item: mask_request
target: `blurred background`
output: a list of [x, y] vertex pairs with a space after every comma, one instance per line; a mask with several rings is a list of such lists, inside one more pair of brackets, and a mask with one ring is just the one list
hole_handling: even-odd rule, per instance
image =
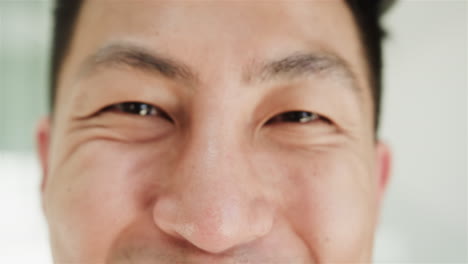
[[[381, 224], [378, 231], [374, 258], [376, 263], [468, 263], [467, 223], [467, 79], [468, 3], [463, 0], [400, 0], [384, 18], [384, 24], [390, 33], [385, 45], [385, 85], [382, 122], [380, 136], [391, 145], [394, 153], [393, 174], [383, 208]], [[37, 119], [47, 114], [49, 44], [51, 31], [51, 4], [49, 0], [0, 0], [0, 227], [0, 263], [29, 263], [42, 264], [51, 263], [45, 222], [42, 215], [39, 194], [40, 170], [34, 151], [34, 131]]]

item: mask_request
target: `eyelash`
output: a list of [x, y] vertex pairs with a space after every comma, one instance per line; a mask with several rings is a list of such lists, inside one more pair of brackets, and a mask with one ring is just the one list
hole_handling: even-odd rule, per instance
[[125, 114], [136, 115], [145, 117], [146, 116], [160, 116], [171, 121], [173, 120], [165, 113], [165, 112], [154, 106], [149, 104], [138, 102], [126, 102], [122, 103], [114, 104], [103, 109], [103, 112], [109, 111], [120, 112]]
[[[166, 113], [154, 106], [149, 104], [138, 102], [123, 102], [125, 103], [120, 103], [109, 106], [103, 109], [103, 112], [108, 111], [114, 111], [132, 115], [147, 116], [161, 116], [166, 119], [173, 121]], [[270, 119], [265, 123], [268, 125], [273, 124], [278, 122], [299, 123], [308, 123], [321, 120], [328, 122], [331, 122], [322, 116], [312, 112], [302, 111], [289, 111], [277, 115]]]
[[321, 120], [329, 121], [328, 120], [318, 114], [313, 112], [303, 111], [289, 111], [277, 115], [270, 119], [265, 123], [268, 125], [273, 124], [279, 122], [294, 123], [298, 123], [303, 124]]

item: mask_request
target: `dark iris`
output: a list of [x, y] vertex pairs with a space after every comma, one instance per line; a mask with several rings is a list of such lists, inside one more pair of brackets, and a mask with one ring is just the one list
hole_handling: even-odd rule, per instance
[[115, 111], [124, 113], [129, 114], [131, 114], [143, 116], [152, 116], [160, 114], [157, 108], [149, 104], [136, 102], [125, 102], [123, 103], [115, 104], [111, 106], [105, 108], [104, 111]]
[[157, 111], [155, 107], [148, 104], [135, 102], [130, 102], [126, 103], [117, 104], [116, 109], [126, 113], [140, 115], [142, 116], [155, 115], [157, 114]]
[[317, 114], [309, 112], [303, 111], [290, 111], [276, 116], [267, 122], [268, 123], [281, 122], [287, 122], [304, 123], [312, 121], [319, 118]]

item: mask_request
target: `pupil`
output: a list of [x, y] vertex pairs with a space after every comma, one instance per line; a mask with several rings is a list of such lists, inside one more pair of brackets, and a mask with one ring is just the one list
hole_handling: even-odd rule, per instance
[[302, 122], [307, 122], [313, 119], [313, 117], [312, 113], [308, 112], [300, 111], [292, 111], [294, 112], [285, 113], [285, 121], [292, 122], [299, 122], [304, 123]]
[[128, 113], [136, 114], [144, 116], [151, 112], [150, 110], [151, 110], [149, 105], [142, 103], [125, 103], [121, 105], [121, 109], [125, 112], [130, 112]]

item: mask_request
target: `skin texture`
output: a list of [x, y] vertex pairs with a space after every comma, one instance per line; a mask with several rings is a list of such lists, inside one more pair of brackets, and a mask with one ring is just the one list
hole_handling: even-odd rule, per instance
[[[113, 1], [95, 0], [84, 3], [69, 53], [61, 70], [54, 116], [40, 121], [37, 134], [38, 149], [44, 173], [42, 189], [44, 210], [49, 226], [53, 258], [57, 263], [369, 263], [380, 201], [388, 176], [390, 155], [386, 146], [375, 140], [373, 128], [373, 111], [366, 63], [351, 12], [343, 1]], [[128, 56], [136, 50], [185, 64], [180, 72], [148, 65]], [[123, 102], [141, 102], [155, 106], [160, 114], [143, 116], [105, 108]], [[303, 111], [319, 114], [320, 118], [305, 122], [285, 120], [282, 112]], [[314, 55], [298, 61], [302, 53]]]

